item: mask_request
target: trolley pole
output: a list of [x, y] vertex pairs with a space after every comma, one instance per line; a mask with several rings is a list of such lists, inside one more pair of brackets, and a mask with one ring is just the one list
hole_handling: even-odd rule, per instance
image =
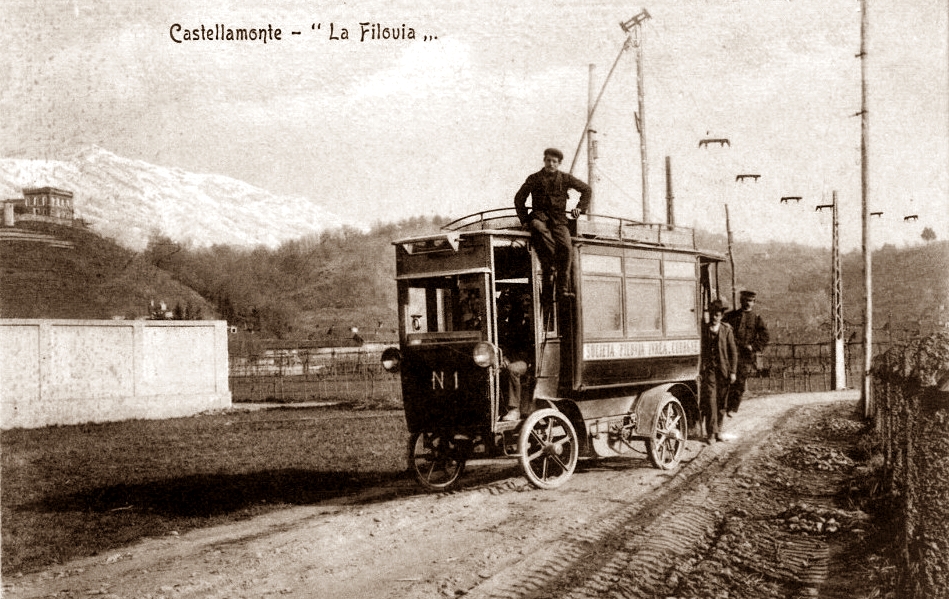
[[621, 23], [621, 27], [631, 38], [636, 48], [637, 66], [637, 84], [638, 112], [636, 116], [636, 124], [640, 139], [641, 160], [642, 168], [642, 194], [643, 222], [649, 223], [651, 219], [649, 209], [648, 196], [648, 164], [646, 146], [646, 128], [643, 74], [643, 63], [642, 50], [643, 40], [641, 26], [642, 22], [651, 17], [645, 9], [628, 21]]

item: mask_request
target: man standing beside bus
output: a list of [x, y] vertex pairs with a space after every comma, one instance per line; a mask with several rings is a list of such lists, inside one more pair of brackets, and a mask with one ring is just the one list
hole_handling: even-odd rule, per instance
[[[529, 175], [515, 195], [514, 202], [518, 217], [523, 225], [529, 226], [532, 243], [541, 262], [543, 272], [545, 292], [556, 270], [556, 288], [559, 295], [573, 296], [572, 275], [572, 248], [569, 230], [567, 226], [566, 207], [569, 188], [580, 192], [579, 203], [570, 213], [574, 219], [588, 210], [592, 196], [592, 190], [590, 186], [572, 175], [559, 170], [563, 155], [559, 149], [549, 148], [544, 151], [544, 166], [540, 171]], [[527, 196], [531, 196], [531, 210], [526, 209]]]
[[770, 341], [769, 332], [762, 318], [754, 310], [756, 299], [756, 292], [744, 289], [740, 294], [740, 308], [731, 311], [724, 316], [724, 321], [730, 325], [734, 332], [739, 354], [737, 377], [730, 390], [727, 405], [728, 412], [737, 412], [746, 388], [746, 379], [756, 373], [758, 369], [758, 357], [765, 349]]
[[711, 444], [713, 440], [720, 441], [724, 440], [721, 434], [722, 422], [724, 416], [726, 399], [730, 388], [736, 380], [736, 371], [739, 361], [733, 329], [722, 320], [727, 307], [717, 298], [709, 306], [709, 323], [704, 329], [701, 344], [701, 359], [702, 369], [701, 373], [700, 418], [706, 435], [706, 443]]

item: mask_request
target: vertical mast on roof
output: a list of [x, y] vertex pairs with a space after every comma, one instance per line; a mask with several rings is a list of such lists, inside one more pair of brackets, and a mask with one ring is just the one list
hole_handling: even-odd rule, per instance
[[644, 10], [626, 22], [620, 22], [621, 27], [629, 36], [637, 51], [637, 82], [638, 112], [636, 116], [636, 124], [640, 139], [642, 174], [642, 184], [643, 222], [650, 223], [650, 217], [648, 201], [648, 162], [647, 162], [644, 91], [643, 81], [642, 36], [641, 23], [650, 17], [648, 11]]
[[596, 143], [595, 135], [596, 131], [593, 127], [592, 121], [596, 103], [594, 94], [595, 72], [595, 65], [590, 63], [589, 68], [588, 103], [587, 127], [586, 131], [587, 143], [588, 177], [587, 182], [594, 191], [588, 213], [594, 213], [593, 202], [596, 198], [595, 181]]

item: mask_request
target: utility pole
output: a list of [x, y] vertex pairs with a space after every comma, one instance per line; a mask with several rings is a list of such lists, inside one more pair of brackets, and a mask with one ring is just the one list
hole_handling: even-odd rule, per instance
[[674, 199], [672, 179], [671, 161], [671, 157], [667, 155], [665, 158], [666, 182], [666, 221], [668, 225], [673, 226], [675, 225], [674, 209]]
[[[588, 100], [588, 110], [586, 136], [587, 140], [588, 176], [587, 181], [591, 188], [595, 188], [595, 162], [597, 158], [597, 143], [595, 137], [596, 132], [592, 124], [593, 115], [595, 107], [595, 96], [594, 89], [596, 64], [589, 64], [589, 71]], [[593, 214], [593, 199], [587, 211]], [[592, 198], [596, 199], [596, 193], [592, 193]]]
[[737, 308], [736, 297], [736, 279], [735, 266], [733, 252], [733, 242], [732, 233], [730, 225], [729, 208], [727, 203], [724, 204], [726, 221], [727, 241], [728, 255], [730, 264], [731, 276], [732, 306], [733, 309]]
[[840, 259], [839, 230], [839, 220], [837, 192], [833, 191], [832, 205], [817, 205], [817, 211], [827, 208], [832, 208], [832, 320], [833, 340], [832, 353], [833, 363], [832, 372], [833, 390], [842, 390], [846, 388], [846, 370], [844, 348], [844, 334], [842, 300], [842, 277]]
[[861, 392], [861, 403], [865, 418], [871, 418], [876, 411], [872, 399], [871, 377], [872, 357], [872, 247], [870, 237], [870, 225], [868, 159], [869, 118], [867, 103], [867, 86], [866, 41], [868, 30], [867, 0], [861, 0], [861, 37], [859, 57], [861, 61], [861, 185], [862, 195], [862, 244], [865, 305], [863, 340], [864, 348], [864, 359]]
[[621, 23], [621, 27], [629, 36], [636, 48], [637, 64], [637, 82], [638, 112], [636, 116], [636, 124], [640, 139], [640, 143], [642, 170], [642, 188], [643, 222], [650, 222], [650, 217], [648, 199], [648, 166], [646, 146], [646, 128], [643, 77], [643, 67], [642, 48], [643, 42], [641, 26], [642, 22], [651, 17], [645, 9], [643, 11], [629, 20]]
[[839, 224], [839, 213], [837, 193], [835, 189], [832, 198], [833, 205], [832, 216], [833, 223], [832, 244], [832, 265], [833, 287], [832, 300], [833, 304], [834, 362], [833, 376], [834, 382], [834, 390], [842, 390], [846, 388], [846, 369], [844, 349], [844, 327], [842, 297], [842, 275], [840, 257]]
[[[728, 238], [728, 254], [730, 262], [732, 274], [731, 278], [732, 294], [732, 306], [737, 309], [736, 286], [736, 276], [732, 245], [732, 235], [729, 218], [728, 205], [727, 201], [725, 202], [726, 222], [726, 227]], [[735, 177], [736, 182], [742, 182], [751, 179], [756, 182], [760, 179], [760, 174], [740, 174]]]

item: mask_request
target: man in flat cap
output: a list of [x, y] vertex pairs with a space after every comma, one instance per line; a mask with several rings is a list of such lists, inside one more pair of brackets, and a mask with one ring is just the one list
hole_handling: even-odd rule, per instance
[[[547, 148], [544, 152], [544, 166], [540, 171], [529, 175], [515, 195], [514, 202], [518, 217], [523, 225], [529, 226], [532, 243], [541, 262], [546, 288], [556, 268], [557, 292], [563, 296], [572, 296], [572, 250], [569, 230], [567, 226], [566, 207], [569, 189], [580, 191], [579, 203], [571, 212], [572, 217], [576, 218], [587, 210], [591, 201], [592, 191], [590, 186], [572, 175], [559, 170], [563, 155], [559, 149]], [[527, 196], [531, 196], [531, 210], [526, 209]]]
[[737, 412], [746, 387], [746, 379], [757, 372], [757, 356], [764, 351], [770, 341], [769, 332], [762, 318], [754, 310], [756, 299], [756, 292], [744, 289], [740, 294], [740, 307], [727, 313], [723, 320], [730, 325], [734, 332], [739, 354], [737, 377], [730, 390], [727, 404], [729, 412]]

